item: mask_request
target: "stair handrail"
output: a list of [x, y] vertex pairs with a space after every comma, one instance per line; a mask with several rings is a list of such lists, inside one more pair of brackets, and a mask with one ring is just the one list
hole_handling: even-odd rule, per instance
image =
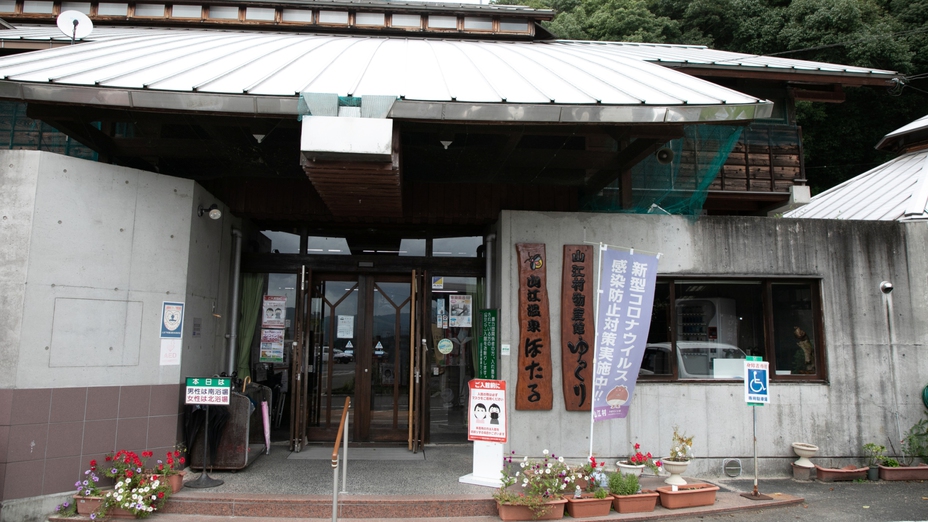
[[333, 487], [333, 499], [332, 522], [337, 522], [338, 497], [339, 455], [339, 445], [341, 442], [344, 462], [342, 475], [343, 481], [342, 492], [346, 493], [347, 475], [347, 444], [348, 414], [350, 403], [350, 397], [346, 397], [336, 438], [331, 458], [331, 462], [334, 476]]

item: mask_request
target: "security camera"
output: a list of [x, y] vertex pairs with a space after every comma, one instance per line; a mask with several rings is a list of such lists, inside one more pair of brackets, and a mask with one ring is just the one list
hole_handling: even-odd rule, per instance
[[880, 283], [880, 291], [884, 294], [890, 294], [893, 290], [893, 284], [887, 281], [884, 281]]

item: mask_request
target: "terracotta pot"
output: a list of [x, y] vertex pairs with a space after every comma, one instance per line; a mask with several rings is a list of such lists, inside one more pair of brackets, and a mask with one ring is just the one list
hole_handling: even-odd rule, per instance
[[563, 518], [564, 514], [564, 510], [567, 500], [565, 499], [560, 499], [546, 503], [546, 507], [543, 513], [536, 517], [531, 509], [523, 505], [507, 504], [501, 504], [497, 502], [499, 515], [502, 520], [507, 521], [540, 520], [557, 520]]
[[828, 468], [824, 468], [818, 465], [815, 465], [817, 480], [824, 482], [843, 481], [851, 481], [866, 478], [868, 469], [867, 467], [858, 468], [852, 465], [847, 466], [839, 469]]
[[661, 504], [664, 508], [671, 509], [675, 509], [700, 506], [713, 505], [716, 499], [716, 493], [720, 488], [711, 484], [701, 483], [695, 483], [695, 484], [681, 485], [677, 487], [677, 491], [672, 491], [672, 486], [659, 487], [657, 489], [660, 495]]
[[659, 493], [652, 490], [642, 490], [641, 493], [633, 495], [613, 495], [613, 500], [612, 504], [615, 510], [619, 513], [630, 513], [649, 512], [654, 511], [659, 497]]
[[608, 496], [602, 499], [598, 499], [592, 494], [585, 494], [579, 499], [567, 497], [566, 511], [571, 517], [578, 518], [604, 516], [608, 515], [611, 509], [613, 499]]
[[921, 464], [917, 466], [891, 467], [879, 466], [879, 479], [890, 481], [911, 480], [928, 480], [928, 465]]
[[131, 518], [133, 519], [137, 517], [131, 512], [122, 508], [116, 507], [115, 506], [109, 508], [106, 513], [106, 518]]
[[184, 480], [185, 472], [181, 471], [176, 474], [172, 475], [168, 475], [166, 478], [171, 487], [172, 494], [176, 494], [183, 488], [184, 484]]
[[89, 515], [98, 509], [103, 500], [103, 497], [89, 496], [81, 496], [75, 495], [73, 497], [78, 514], [85, 515]]

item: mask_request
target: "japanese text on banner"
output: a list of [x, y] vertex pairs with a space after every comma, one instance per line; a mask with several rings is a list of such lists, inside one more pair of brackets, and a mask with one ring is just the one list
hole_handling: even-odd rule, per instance
[[657, 256], [614, 250], [604, 250], [602, 254], [597, 322], [597, 340], [595, 348], [593, 414], [595, 421], [626, 417], [633, 394], [649, 332], [658, 263]]

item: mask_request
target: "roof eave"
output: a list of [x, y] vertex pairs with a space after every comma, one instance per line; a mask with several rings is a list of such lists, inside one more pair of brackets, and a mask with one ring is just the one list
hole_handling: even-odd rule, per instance
[[[479, 103], [397, 100], [388, 116], [398, 119], [505, 122], [566, 123], [719, 123], [769, 117], [773, 106], [772, 102], [737, 104], [664, 106], [660, 105], [600, 105]], [[136, 110], [209, 114], [229, 114], [265, 117], [298, 116], [298, 97], [240, 94], [224, 94], [92, 87], [2, 80], [0, 84], [0, 98], [28, 102], [125, 108]]]

